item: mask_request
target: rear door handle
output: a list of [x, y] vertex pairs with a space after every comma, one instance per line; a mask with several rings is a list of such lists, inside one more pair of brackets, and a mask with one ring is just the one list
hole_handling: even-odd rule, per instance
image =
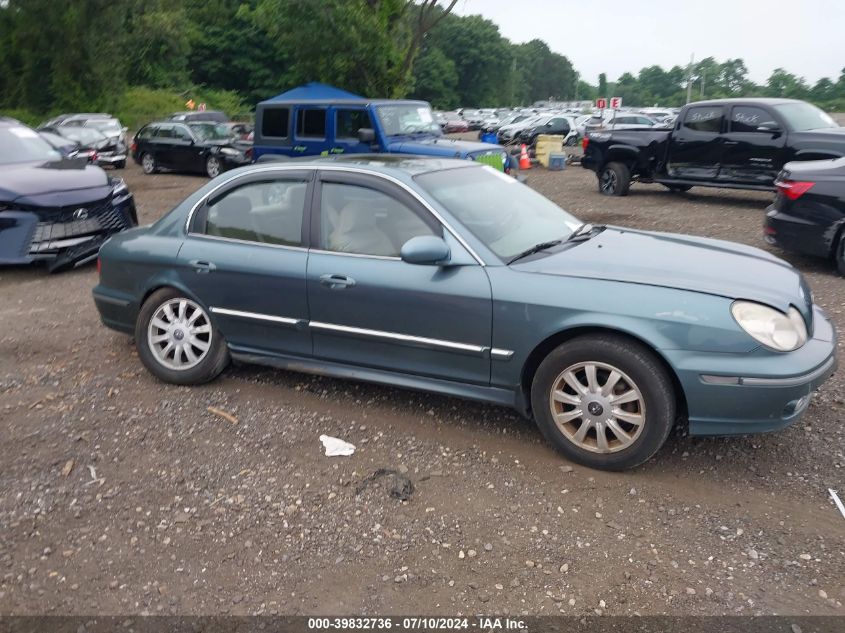
[[320, 276], [320, 284], [332, 289], [341, 289], [354, 286], [356, 282], [350, 277], [339, 274], [325, 274]]
[[215, 270], [216, 270], [216, 265], [211, 262], [203, 260], [193, 260], [188, 263], [194, 268], [196, 273], [201, 274], [206, 274]]

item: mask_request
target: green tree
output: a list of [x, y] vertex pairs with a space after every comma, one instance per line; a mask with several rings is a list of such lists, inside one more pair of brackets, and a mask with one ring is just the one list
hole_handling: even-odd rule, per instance
[[605, 73], [600, 73], [598, 79], [598, 92], [597, 97], [602, 97], [607, 98], [612, 96], [608, 94], [608, 86], [607, 77]]
[[451, 109], [460, 105], [458, 89], [459, 78], [455, 63], [438, 48], [432, 47], [423, 52], [417, 59], [414, 70], [414, 87], [409, 96], [431, 102], [434, 107], [444, 109]]

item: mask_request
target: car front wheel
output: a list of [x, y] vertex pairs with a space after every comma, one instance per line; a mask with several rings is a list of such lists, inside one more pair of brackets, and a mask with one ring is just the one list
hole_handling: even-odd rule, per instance
[[221, 164], [219, 159], [215, 156], [209, 156], [206, 160], [206, 173], [210, 179], [216, 178], [221, 172]]
[[593, 468], [608, 470], [623, 470], [637, 466], [652, 457], [664, 443], [675, 421], [676, 406], [672, 383], [665, 369], [651, 351], [639, 343], [614, 335], [597, 335], [577, 338], [563, 344], [551, 352], [538, 367], [531, 388], [531, 403], [535, 420], [546, 438], [563, 454], [574, 461]]
[[153, 293], [142, 306], [136, 323], [135, 336], [138, 354], [145, 367], [158, 378], [166, 382], [186, 385], [201, 384], [212, 380], [219, 375], [229, 362], [228, 349], [219, 331], [215, 328], [203, 307], [174, 288], [164, 288]]

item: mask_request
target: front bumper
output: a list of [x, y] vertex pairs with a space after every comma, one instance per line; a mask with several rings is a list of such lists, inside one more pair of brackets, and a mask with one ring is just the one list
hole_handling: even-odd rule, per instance
[[789, 425], [800, 418], [809, 404], [811, 396], [837, 369], [835, 329], [822, 310], [814, 306], [814, 336], [798, 350], [781, 354], [760, 349], [750, 354], [712, 354], [672, 350], [664, 350], [664, 354], [676, 372], [685, 394], [691, 435], [731, 435], [774, 431]]
[[127, 155], [126, 152], [109, 152], [99, 153], [98, 151], [97, 155], [96, 164], [101, 165], [109, 165], [113, 166], [119, 163], [125, 163], [127, 159]]
[[9, 211], [0, 213], [0, 264], [27, 264], [37, 261], [46, 261], [50, 273], [81, 265], [95, 258], [103, 242], [111, 235], [137, 225], [137, 214], [132, 194], [127, 194], [115, 199], [110, 199], [83, 209], [86, 213], [85, 217], [75, 214], [77, 210], [53, 213], [54, 217], [47, 217], [34, 211]]

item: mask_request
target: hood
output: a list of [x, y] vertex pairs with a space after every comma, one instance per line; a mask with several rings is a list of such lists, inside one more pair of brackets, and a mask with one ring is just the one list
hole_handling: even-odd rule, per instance
[[730, 242], [675, 234], [639, 231], [614, 227], [609, 227], [589, 240], [550, 255], [515, 265], [515, 269], [539, 273], [644, 284], [711, 294], [733, 299], [743, 299], [766, 304], [785, 312], [792, 304], [803, 314], [807, 323], [812, 323], [810, 291], [799, 272], [789, 264], [762, 250]]
[[50, 194], [64, 194], [68, 192], [96, 189], [96, 197], [104, 197], [111, 188], [107, 174], [99, 167], [89, 165], [77, 160], [63, 160], [47, 163], [24, 163], [0, 166], [0, 202], [19, 202], [29, 204], [39, 204], [32, 199], [36, 197], [51, 197]]
[[445, 157], [458, 157], [478, 153], [484, 153], [497, 150], [506, 151], [500, 145], [471, 141], [458, 140], [439, 137], [403, 140], [388, 144], [388, 151], [396, 153], [433, 155]]

